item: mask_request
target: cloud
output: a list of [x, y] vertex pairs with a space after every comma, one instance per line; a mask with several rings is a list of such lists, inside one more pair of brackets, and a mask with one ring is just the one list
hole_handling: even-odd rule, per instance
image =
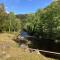
[[9, 8], [7, 7], [5, 7], [5, 12], [9, 14], [10, 13], [7, 9]]
[[11, 12], [7, 11], [5, 12], [8, 14]]

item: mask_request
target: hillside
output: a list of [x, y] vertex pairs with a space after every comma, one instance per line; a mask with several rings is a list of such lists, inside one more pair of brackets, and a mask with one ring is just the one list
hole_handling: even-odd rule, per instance
[[[30, 15], [28, 14], [20, 14], [16, 15], [16, 17], [20, 19], [16, 19], [15, 17], [15, 14], [14, 13], [10, 13], [9, 18], [7, 20], [4, 18], [8, 18], [6, 16], [5, 17], [3, 12], [0, 16], [1, 17], [0, 21], [1, 19], [0, 24], [0, 32], [6, 31], [7, 32], [10, 30], [11, 30], [11, 32], [19, 31], [20, 29], [19, 27], [21, 26], [22, 27], [21, 30], [23, 27], [24, 26], [25, 26], [26, 21], [24, 20], [29, 20], [26, 25], [29, 25], [27, 24], [31, 23], [29, 27], [28, 28], [29, 32], [30, 32], [34, 33], [31, 35], [35, 35], [34, 34], [37, 36], [40, 35], [44, 38], [48, 37], [47, 38], [55, 39], [59, 39], [60, 41], [60, 4], [59, 6], [60, 2], [60, 1], [53, 1], [55, 2], [51, 3], [52, 4], [48, 6], [41, 11], [42, 10], [37, 11], [35, 16], [35, 14]], [[18, 45], [14, 40], [13, 42], [13, 38], [15, 38], [16, 34], [13, 33], [9, 34], [11, 33], [0, 33], [0, 60], [55, 60], [47, 57], [46, 57], [40, 53], [41, 54], [37, 54], [37, 52], [33, 51], [35, 52], [30, 53], [28, 50], [26, 51], [20, 47]], [[52, 45], [47, 43], [46, 47], [47, 46], [49, 45], [51, 48]], [[38, 46], [41, 48], [40, 45], [41, 47], [40, 42]], [[11, 25], [10, 24], [9, 26], [10, 22], [12, 22]], [[43, 43], [42, 44], [42, 45], [46, 43], [45, 42]], [[55, 48], [56, 48], [56, 47], [54, 44]], [[36, 33], [37, 33], [39, 34], [35, 34]], [[53, 34], [56, 33], [58, 34]], [[39, 30], [38, 28], [39, 26]], [[19, 21], [20, 20], [22, 21]], [[21, 22], [21, 25], [20, 24]]]
[[36, 52], [30, 53], [26, 51], [25, 53], [24, 49], [18, 47], [17, 43], [16, 43], [11, 39], [16, 35], [13, 34], [3, 33], [1, 34], [0, 35], [0, 60], [51, 60], [49, 59], [48, 59], [42, 55], [40, 54], [39, 56]]
[[20, 19], [21, 20], [22, 20], [26, 19], [28, 14], [17, 14], [16, 17]]

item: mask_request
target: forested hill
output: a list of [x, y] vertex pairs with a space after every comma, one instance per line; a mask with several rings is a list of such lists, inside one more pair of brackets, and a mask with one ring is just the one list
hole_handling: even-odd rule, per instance
[[[0, 4], [0, 7], [2, 7], [2, 8], [0, 8], [0, 23], [2, 24], [0, 25], [0, 31], [19, 31], [19, 29], [21, 28], [21, 26], [24, 26], [27, 27], [26, 25], [29, 25], [28, 27], [27, 30], [30, 30], [30, 32], [33, 32], [34, 31], [34, 33], [36, 32], [38, 34], [38, 33], [40, 34], [39, 32], [49, 33], [48, 32], [51, 33], [52, 29], [53, 31], [56, 32], [60, 30], [60, 28], [59, 27], [60, 25], [59, 25], [59, 19], [60, 19], [59, 15], [60, 16], [60, 5], [59, 5], [60, 1], [54, 1], [54, 2], [52, 2], [50, 5], [43, 9], [39, 9], [36, 11], [36, 13], [33, 14], [31, 13], [31, 14], [18, 14], [18, 15], [16, 15], [13, 12], [11, 12], [8, 14], [5, 12], [5, 6], [3, 4]], [[54, 21], [56, 20], [56, 23], [52, 21]], [[42, 29], [42, 27], [45, 27]], [[8, 17], [6, 15], [8, 15]], [[4, 17], [3, 19], [2, 17]], [[38, 29], [37, 27], [39, 27]], [[37, 30], [39, 31], [37, 32]], [[18, 21], [16, 22], [16, 21]], [[23, 21], [21, 22], [21, 21]], [[7, 24], [7, 23], [9, 23]], [[25, 24], [27, 24], [25, 25]], [[52, 24], [54, 24], [52, 25]], [[31, 26], [29, 27], [29, 26]], [[54, 27], [52, 28], [52, 27]], [[28, 28], [30, 28], [28, 29]], [[34, 30], [32, 31], [32, 30]], [[2, 22], [3, 21], [3, 22]], [[15, 23], [14, 22], [15, 22]], [[23, 23], [24, 22], [24, 23]], [[51, 22], [51, 23], [50, 22]], [[31, 24], [30, 23], [31, 23]], [[29, 24], [30, 24], [30, 25]], [[57, 24], [58, 24], [58, 25]], [[44, 26], [43, 26], [44, 25]], [[50, 25], [51, 25], [51, 26]], [[58, 28], [58, 29], [57, 29]], [[40, 31], [41, 30], [41, 31]]]
[[28, 14], [17, 14], [16, 17], [20, 19], [21, 20], [22, 20], [26, 19]]
[[29, 21], [25, 24], [28, 26], [27, 29], [31, 34], [32, 32], [32, 35], [41, 35], [42, 37], [49, 38], [53, 38], [54, 39], [59, 37], [57, 36], [60, 36], [59, 32], [60, 34], [60, 1], [59, 0], [57, 1], [53, 1], [50, 5], [43, 9], [38, 9], [35, 14], [33, 14], [28, 17], [27, 16], [27, 21]]
[[[47, 48], [47, 49], [53, 50], [54, 49], [55, 51], [60, 50], [59, 48], [60, 48], [60, 1], [59, 0], [57, 1], [52, 2], [50, 5], [43, 9], [38, 9], [35, 14], [33, 14], [28, 17], [27, 17], [27, 22], [25, 27], [28, 27], [26, 29], [30, 34], [36, 36], [38, 38], [37, 40], [34, 40], [34, 42], [31, 43], [34, 45], [35, 48], [40, 47], [41, 48], [41, 46], [43, 47], [44, 46], [45, 49]], [[53, 47], [57, 47], [55, 49]], [[36, 44], [37, 46], [35, 46]], [[40, 39], [38, 40], [38, 39]], [[48, 47], [50, 47], [48, 48]], [[42, 42], [41, 42], [42, 41]], [[41, 45], [40, 44], [41, 44]], [[53, 47], [52, 46], [53, 46]], [[59, 48], [58, 47], [59, 47]]]
[[[56, 35], [58, 35], [59, 36], [59, 32], [60, 32], [60, 1], [59, 0], [56, 1], [56, 0], [51, 3], [50, 5], [43, 9], [39, 9], [36, 11], [36, 13], [33, 14], [19, 14], [19, 15], [16, 15], [18, 19], [19, 18], [20, 20], [24, 20], [24, 26], [27, 27], [26, 29], [28, 30], [28, 32], [32, 33], [33, 35], [40, 35], [44, 37], [47, 37], [47, 36], [54, 39], [53, 37], [55, 36], [55, 33], [56, 33]], [[26, 23], [26, 26], [25, 26], [25, 23]], [[26, 21], [28, 22], [26, 23]], [[23, 24], [23, 21], [22, 24]], [[25, 20], [27, 20], [25, 21]], [[28, 26], [28, 27], [27, 27]]]

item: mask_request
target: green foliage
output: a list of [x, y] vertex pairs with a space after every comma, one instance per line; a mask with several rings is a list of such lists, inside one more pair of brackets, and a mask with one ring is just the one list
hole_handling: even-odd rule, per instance
[[3, 31], [8, 32], [8, 31], [11, 32], [15, 32], [19, 31], [21, 27], [21, 23], [19, 19], [17, 18], [16, 17], [14, 13], [12, 12], [11, 12], [8, 14], [6, 13], [3, 6], [4, 6], [4, 4], [0, 10], [0, 32], [5, 32]]
[[60, 1], [55, 1], [50, 4], [52, 5], [50, 5], [45, 8], [40, 10], [40, 8], [36, 13], [32, 14], [28, 14], [20, 15], [16, 15], [12, 12], [8, 13], [10, 14], [5, 13], [4, 6], [3, 8], [0, 12], [0, 31], [10, 31], [8, 32], [19, 31], [21, 29], [26, 28], [27, 31], [32, 35], [39, 36], [37, 37], [42, 36], [44, 38], [58, 39], [60, 35], [59, 32], [60, 34], [60, 4], [59, 6], [60, 2]]
[[4, 21], [8, 18], [6, 18], [7, 16], [4, 10], [3, 5], [2, 8], [0, 10], [0, 32], [2, 32], [4, 24], [3, 22], [6, 22]]
[[21, 28], [19, 27], [20, 25], [20, 21], [18, 20], [13, 12], [12, 11], [9, 15], [8, 19], [9, 27], [8, 25], [9, 31], [9, 32], [12, 31], [19, 31], [17, 30]]
[[32, 35], [41, 36], [44, 38], [57, 39], [58, 39], [59, 35], [60, 36], [59, 32], [60, 34], [60, 4], [59, 6], [60, 1], [58, 2], [59, 1], [55, 2], [57, 1], [54, 2], [50, 4], [52, 5], [50, 5], [46, 8], [40, 10], [40, 9], [34, 14], [32, 14], [28, 15], [27, 19], [26, 28], [28, 31], [28, 32], [32, 34]]

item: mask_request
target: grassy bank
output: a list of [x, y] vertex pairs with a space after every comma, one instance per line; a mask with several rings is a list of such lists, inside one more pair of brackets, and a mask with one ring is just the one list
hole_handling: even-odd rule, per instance
[[15, 36], [17, 34], [14, 34], [10, 33], [12, 34], [6, 33], [1, 33], [0, 36], [0, 60], [52, 60], [54, 59], [50, 59], [45, 57], [41, 54], [39, 55], [35, 52], [32, 53], [25, 51], [21, 48], [19, 48], [17, 43], [12, 40]]

